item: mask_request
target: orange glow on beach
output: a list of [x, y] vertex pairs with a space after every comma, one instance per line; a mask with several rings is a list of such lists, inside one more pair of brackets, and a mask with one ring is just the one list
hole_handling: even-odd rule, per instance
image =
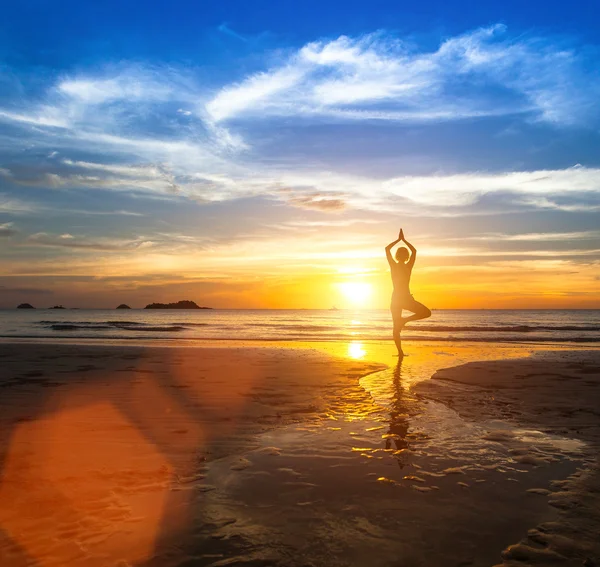
[[[125, 416], [110, 403], [99, 402], [84, 406], [65, 409], [18, 426], [13, 434], [0, 485], [1, 512], [0, 525], [20, 545], [24, 552], [42, 566], [74, 564], [73, 560], [84, 549], [87, 555], [86, 565], [100, 565], [102, 556], [122, 557], [132, 562], [139, 562], [151, 557], [160, 528], [173, 470], [168, 461], [136, 428]], [[43, 526], [44, 538], [27, 536], [31, 531], [35, 534]]]

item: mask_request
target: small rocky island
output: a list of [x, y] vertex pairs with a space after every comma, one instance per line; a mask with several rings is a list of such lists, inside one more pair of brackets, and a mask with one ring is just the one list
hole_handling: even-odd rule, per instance
[[115, 308], [118, 309], [131, 309], [130, 306], [129, 306], [125, 304], [120, 304], [120, 305]]
[[19, 305], [18, 304], [17, 309], [36, 309], [31, 304], [27, 303], [23, 303]]
[[54, 306], [49, 308], [50, 309], [64, 309], [66, 308], [62, 305], [58, 305]]
[[146, 306], [145, 309], [213, 309], [209, 307], [204, 307], [198, 306], [194, 301], [185, 300], [174, 303], [152, 303]]

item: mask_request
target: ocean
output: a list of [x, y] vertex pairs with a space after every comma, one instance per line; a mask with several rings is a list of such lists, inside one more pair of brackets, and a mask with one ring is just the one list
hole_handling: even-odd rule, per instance
[[[388, 310], [149, 310], [138, 309], [124, 310], [51, 309], [18, 310], [0, 310], [0, 338], [54, 339], [58, 338], [111, 340], [120, 339], [153, 339], [185, 341], [206, 340], [323, 341], [344, 340], [387, 340], [391, 338], [391, 318]], [[546, 342], [600, 343], [600, 310], [435, 310], [430, 319], [408, 324], [403, 333], [403, 339], [431, 341]]]

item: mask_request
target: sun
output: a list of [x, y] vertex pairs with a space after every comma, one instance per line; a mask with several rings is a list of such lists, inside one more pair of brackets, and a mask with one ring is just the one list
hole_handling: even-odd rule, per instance
[[372, 288], [371, 284], [360, 282], [345, 282], [339, 284], [339, 288], [345, 299], [354, 307], [364, 306], [370, 298], [372, 292]]

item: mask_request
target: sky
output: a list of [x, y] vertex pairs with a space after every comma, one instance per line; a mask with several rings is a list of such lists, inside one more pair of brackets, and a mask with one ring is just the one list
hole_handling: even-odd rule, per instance
[[414, 296], [433, 308], [600, 308], [600, 11], [592, 0], [478, 2], [456, 1], [342, 1], [108, 2], [30, 1], [6, 5], [0, 23], [0, 309], [27, 302], [39, 307], [113, 308], [122, 303], [139, 308], [150, 302], [189, 299], [216, 308], [387, 308], [392, 287], [383, 249], [402, 229], [419, 252], [411, 283]]

